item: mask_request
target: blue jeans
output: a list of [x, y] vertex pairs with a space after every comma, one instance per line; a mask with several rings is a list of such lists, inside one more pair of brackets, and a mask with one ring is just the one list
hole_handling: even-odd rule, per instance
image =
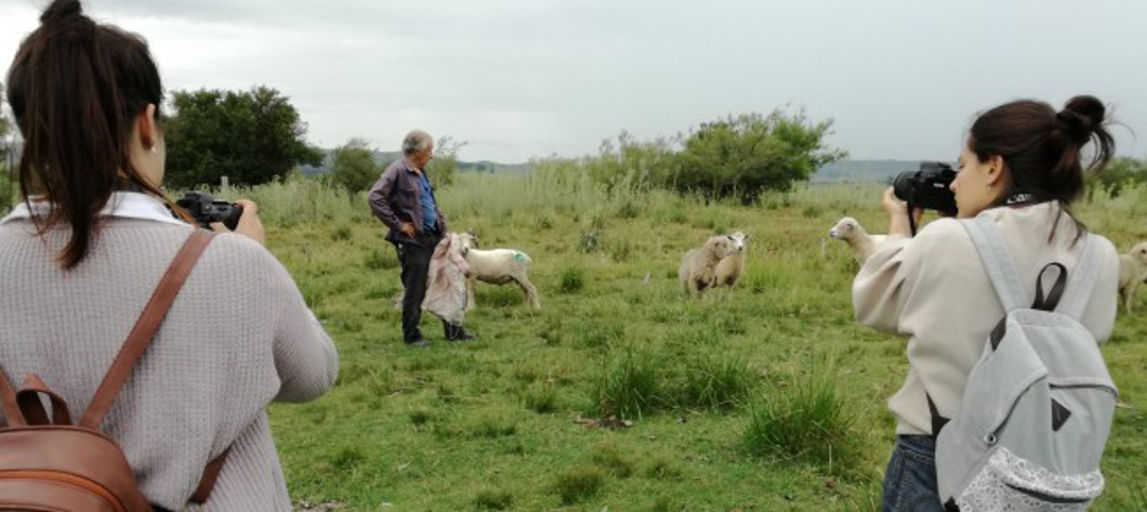
[[928, 435], [899, 435], [884, 476], [882, 512], [945, 512], [938, 494], [935, 458], [935, 440]]

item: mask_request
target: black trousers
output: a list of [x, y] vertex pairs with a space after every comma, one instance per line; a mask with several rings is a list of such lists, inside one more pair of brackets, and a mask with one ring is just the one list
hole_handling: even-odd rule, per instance
[[[404, 341], [410, 343], [423, 337], [420, 328], [422, 310], [421, 305], [425, 297], [430, 260], [437, 244], [441, 239], [441, 234], [420, 234], [414, 243], [398, 241], [394, 242], [401, 267], [401, 277], [404, 287], [402, 310], [402, 328]], [[445, 337], [453, 340], [461, 331], [461, 327], [452, 325], [443, 321]]]

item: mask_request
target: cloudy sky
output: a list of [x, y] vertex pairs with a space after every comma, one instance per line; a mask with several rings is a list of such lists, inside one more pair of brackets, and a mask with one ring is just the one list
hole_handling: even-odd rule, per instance
[[[803, 107], [813, 119], [835, 119], [831, 144], [849, 150], [853, 158], [953, 159], [975, 112], [1012, 99], [1035, 96], [1059, 107], [1073, 94], [1090, 93], [1113, 105], [1120, 154], [1147, 156], [1147, 2], [1140, 0], [867, 0], [656, 0], [472, 0], [408, 2], [368, 0], [88, 0], [84, 7], [90, 15], [142, 34], [150, 42], [168, 89], [245, 88], [262, 83], [287, 94], [309, 124], [308, 139], [328, 148], [360, 135], [381, 149], [395, 150], [404, 132], [415, 126], [467, 142], [462, 158], [517, 162], [554, 153], [569, 156], [595, 152], [601, 140], [626, 129], [640, 139], [672, 135], [720, 115]], [[23, 36], [34, 28], [45, 0], [0, 0], [0, 60], [5, 68]]]

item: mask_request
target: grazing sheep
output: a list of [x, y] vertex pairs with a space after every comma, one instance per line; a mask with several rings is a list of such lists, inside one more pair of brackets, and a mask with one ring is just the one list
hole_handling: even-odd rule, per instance
[[878, 245], [886, 240], [887, 235], [871, 235], [867, 233], [857, 220], [851, 217], [844, 217], [838, 221], [834, 227], [830, 230], [829, 237], [844, 241], [849, 245], [858, 263], [863, 266], [866, 261], [875, 251]]
[[731, 290], [743, 273], [744, 267], [744, 252], [749, 236], [739, 231], [731, 234], [734, 244], [734, 251], [720, 261], [715, 269], [715, 278], [716, 286], [726, 286]]
[[712, 237], [700, 248], [696, 248], [689, 251], [684, 255], [679, 271], [679, 277], [684, 292], [692, 296], [700, 296], [706, 289], [716, 286], [716, 268], [721, 260], [733, 253], [736, 249], [736, 242], [732, 235], [721, 235]]
[[541, 309], [540, 300], [535, 286], [528, 280], [528, 267], [533, 261], [525, 252], [511, 249], [496, 249], [484, 250], [478, 249], [478, 237], [472, 233], [464, 233], [459, 235], [470, 270], [470, 277], [467, 288], [469, 296], [468, 306], [471, 310], [475, 307], [474, 288], [477, 280], [492, 284], [505, 284], [513, 282], [519, 286], [525, 295], [527, 303], [533, 309]]
[[1147, 241], [1133, 247], [1129, 253], [1120, 255], [1120, 271], [1119, 288], [1120, 296], [1124, 303], [1125, 310], [1130, 314], [1132, 302], [1135, 297], [1135, 293], [1139, 284], [1147, 279]]

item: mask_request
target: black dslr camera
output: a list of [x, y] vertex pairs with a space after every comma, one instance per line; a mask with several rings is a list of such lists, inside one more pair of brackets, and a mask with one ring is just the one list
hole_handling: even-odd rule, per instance
[[954, 195], [949, 187], [956, 177], [956, 171], [946, 164], [939, 162], [922, 162], [918, 171], [906, 171], [895, 177], [892, 184], [895, 196], [908, 203], [909, 211], [916, 208], [935, 210], [946, 216], [954, 216], [958, 213]]
[[199, 226], [209, 229], [211, 223], [220, 222], [229, 230], [235, 230], [243, 210], [241, 205], [215, 198], [208, 194], [200, 192], [187, 192], [184, 196], [176, 201], [177, 205], [189, 212]]

